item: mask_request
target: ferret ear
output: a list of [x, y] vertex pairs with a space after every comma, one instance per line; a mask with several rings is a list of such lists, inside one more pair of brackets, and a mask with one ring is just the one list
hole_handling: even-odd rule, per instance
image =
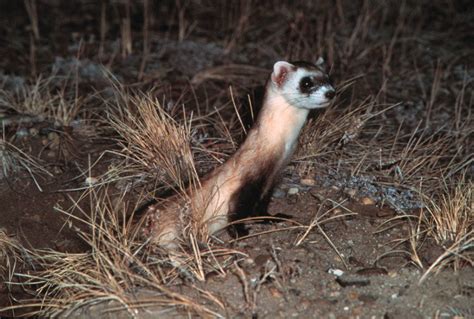
[[273, 83], [279, 87], [285, 82], [288, 73], [291, 72], [294, 67], [293, 65], [285, 61], [279, 61], [275, 63], [273, 67], [273, 71], [271, 75], [271, 79]]
[[320, 56], [316, 61], [315, 64], [316, 66], [323, 70], [326, 70], [327, 66], [325, 61], [323, 57]]

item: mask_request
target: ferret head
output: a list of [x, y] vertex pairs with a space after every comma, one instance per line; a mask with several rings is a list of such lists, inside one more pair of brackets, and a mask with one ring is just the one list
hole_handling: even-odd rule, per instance
[[307, 62], [291, 62], [279, 61], [274, 64], [273, 71], [271, 75], [271, 85], [277, 93], [281, 94], [290, 105], [300, 108], [309, 109], [323, 108], [329, 105], [330, 101], [335, 97], [335, 90], [330, 83], [330, 80], [323, 66], [324, 60], [320, 57], [315, 64]]

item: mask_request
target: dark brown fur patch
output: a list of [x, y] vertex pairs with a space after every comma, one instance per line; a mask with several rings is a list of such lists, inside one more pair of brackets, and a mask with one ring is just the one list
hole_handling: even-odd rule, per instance
[[[274, 185], [275, 168], [276, 164], [276, 158], [272, 158], [271, 160], [265, 162], [261, 169], [258, 170], [258, 175], [249, 174], [245, 176], [242, 185], [232, 194], [229, 205], [229, 219], [231, 223], [248, 217], [264, 215], [266, 213]], [[236, 224], [230, 231], [235, 231], [239, 236], [247, 234], [245, 228], [242, 224]]]

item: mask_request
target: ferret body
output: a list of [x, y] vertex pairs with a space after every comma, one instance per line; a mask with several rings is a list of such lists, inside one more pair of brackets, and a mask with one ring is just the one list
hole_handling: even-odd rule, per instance
[[145, 216], [144, 232], [152, 243], [165, 248], [174, 248], [186, 225], [191, 224], [198, 228], [196, 232], [203, 236], [210, 235], [224, 228], [237, 216], [247, 216], [256, 213], [264, 213], [260, 209], [264, 208], [271, 196], [274, 185], [283, 167], [287, 164], [296, 146], [299, 134], [311, 109], [326, 107], [335, 94], [328, 77], [321, 66], [321, 59], [315, 64], [304, 62], [296, 62], [290, 63], [282, 61], [275, 63], [271, 76], [267, 83], [263, 104], [257, 119], [240, 148], [222, 165], [203, 178], [200, 189], [189, 189], [188, 193], [189, 197], [186, 203], [175, 199], [160, 207], [150, 206]]

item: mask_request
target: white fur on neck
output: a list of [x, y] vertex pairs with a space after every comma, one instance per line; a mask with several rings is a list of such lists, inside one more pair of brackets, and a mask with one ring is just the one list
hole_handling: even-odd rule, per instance
[[282, 157], [283, 163], [291, 156], [297, 141], [300, 132], [308, 116], [309, 110], [305, 108], [299, 108], [289, 104], [287, 99], [271, 84], [266, 97], [265, 104], [263, 110], [261, 128], [264, 132], [261, 134], [274, 141], [269, 141], [272, 147], [278, 147], [273, 143], [281, 143], [284, 147], [284, 153]]

